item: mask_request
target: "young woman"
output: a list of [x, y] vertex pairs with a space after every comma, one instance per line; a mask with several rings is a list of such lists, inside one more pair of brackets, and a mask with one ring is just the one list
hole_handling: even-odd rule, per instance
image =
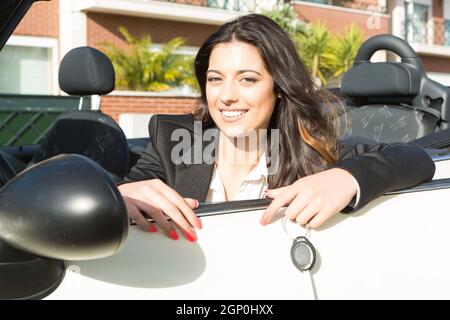
[[[260, 224], [270, 223], [280, 208], [287, 207], [284, 214], [294, 222], [316, 228], [337, 213], [354, 211], [385, 192], [413, 186], [433, 177], [435, 168], [432, 160], [423, 150], [406, 144], [346, 145], [338, 143], [329, 93], [316, 88], [287, 33], [268, 17], [251, 13], [226, 23], [207, 39], [198, 52], [195, 62], [196, 75], [201, 91], [199, 108], [189, 115], [154, 115], [149, 126], [151, 143], [119, 189], [125, 200], [129, 216], [142, 229], [153, 232], [158, 229], [144, 217], [152, 217], [160, 228], [172, 239], [178, 239], [176, 227], [191, 241], [196, 241], [195, 228], [201, 228], [201, 222], [193, 211], [199, 202], [262, 198], [266, 196], [274, 199], [262, 216]], [[178, 130], [189, 132], [190, 147], [188, 156], [173, 151], [178, 142], [172, 134]], [[216, 128], [214, 161], [206, 161], [204, 156], [210, 143], [201, 133], [209, 128]], [[275, 151], [266, 148], [259, 136], [255, 145], [248, 132], [267, 132], [268, 146], [276, 146]], [[202, 160], [192, 163], [192, 152]], [[196, 130], [197, 119], [201, 132]], [[254, 161], [235, 161], [250, 158]], [[172, 222], [167, 221], [166, 216], [170, 217]]]

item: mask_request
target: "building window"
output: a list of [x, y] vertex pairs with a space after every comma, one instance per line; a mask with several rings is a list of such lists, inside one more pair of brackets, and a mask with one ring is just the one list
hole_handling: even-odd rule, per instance
[[405, 7], [406, 11], [405, 30], [406, 34], [405, 37], [408, 41], [418, 43], [428, 43], [428, 38], [427, 34], [428, 30], [429, 12], [429, 6], [427, 5], [416, 3], [406, 3]]
[[311, 2], [312, 2], [324, 4], [331, 4], [332, 1], [326, 0], [306, 0], [304, 1]]
[[445, 44], [446, 46], [450, 46], [450, 19], [446, 19], [445, 22]]
[[243, 0], [208, 0], [208, 6], [210, 7], [223, 9], [233, 11], [241, 11], [248, 12], [249, 10], [249, 1]]
[[[231, 11], [248, 12], [260, 12], [266, 10], [271, 10], [279, 3], [278, 0], [218, 0], [207, 0], [207, 6], [209, 7], [227, 10]], [[317, 2], [323, 2], [318, 0]]]
[[51, 64], [51, 56], [50, 49], [46, 48], [18, 46], [11, 46], [7, 45], [2, 51], [0, 58], [0, 93], [27, 94], [52, 94]]
[[57, 85], [55, 85], [57, 68], [56, 67], [57, 61], [55, 55], [57, 41], [54, 39], [48, 40], [37, 37], [25, 37], [13, 36], [0, 53], [0, 93], [17, 94], [32, 94], [49, 95], [57, 93]]

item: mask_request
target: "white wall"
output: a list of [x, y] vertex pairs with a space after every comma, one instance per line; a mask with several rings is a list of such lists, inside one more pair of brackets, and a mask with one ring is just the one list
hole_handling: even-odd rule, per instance
[[431, 73], [427, 73], [427, 74], [429, 78], [438, 82], [446, 86], [450, 86], [450, 73], [445, 73], [429, 72]]
[[152, 115], [153, 114], [133, 113], [124, 113], [119, 115], [119, 124], [123, 131], [125, 135], [128, 139], [135, 138], [149, 138], [148, 128], [148, 124]]
[[395, 3], [392, 9], [391, 14], [391, 30], [392, 34], [398, 37], [403, 38], [404, 38], [404, 28], [405, 14], [405, 10], [404, 1], [402, 0], [394, 0]]
[[[47, 61], [42, 65], [43, 71], [48, 70], [48, 75], [41, 72], [39, 77], [39, 66], [37, 60], [33, 63], [31, 54], [27, 59], [22, 60], [22, 64], [30, 63], [30, 59], [33, 67], [32, 69], [25, 67], [15, 71], [16, 72], [21, 72], [21, 74], [14, 74], [14, 76], [19, 76], [20, 78], [30, 90], [39, 90], [36, 92], [30, 92], [26, 90], [21, 93], [30, 94], [57, 94], [59, 90], [58, 83], [58, 67], [59, 63], [58, 56], [58, 42], [57, 38], [30, 36], [12, 35], [7, 42], [5, 46], [15, 46], [33, 48], [43, 48], [48, 49], [51, 56], [49, 61]], [[35, 81], [42, 81], [49, 82], [48, 84], [38, 83], [32, 83]], [[28, 79], [34, 70], [35, 79]], [[41, 92], [40, 91], [48, 85], [48, 87]], [[5, 78], [4, 81], [9, 81], [9, 78]], [[46, 79], [46, 75], [51, 78]], [[6, 65], [4, 69], [9, 68]]]
[[446, 19], [450, 19], [450, 1], [448, 0], [444, 0], [444, 18]]
[[74, 8], [77, 2], [78, 1], [61, 0], [59, 5], [60, 5], [59, 11], [60, 17], [60, 54], [61, 60], [67, 52], [76, 47], [83, 46], [87, 46], [87, 18], [85, 12], [79, 11]]
[[409, 3], [413, 2], [414, 3], [421, 4], [425, 5], [432, 6], [432, 0], [407, 0], [404, 2], [409, 2]]

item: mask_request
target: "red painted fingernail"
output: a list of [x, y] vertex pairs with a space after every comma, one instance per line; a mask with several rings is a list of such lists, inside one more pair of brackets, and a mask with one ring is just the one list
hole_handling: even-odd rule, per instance
[[173, 239], [174, 240], [178, 240], [178, 235], [175, 230], [171, 230], [169, 233], [169, 237]]
[[197, 219], [197, 225], [198, 229], [202, 229], [203, 226], [202, 223], [201, 219]]
[[157, 232], [157, 228], [153, 225], [151, 225], [148, 229], [149, 232], [153, 232], [151, 233]]
[[184, 233], [187, 240], [191, 242], [195, 242], [196, 240], [196, 238], [193, 233], [189, 232], [186, 232]]

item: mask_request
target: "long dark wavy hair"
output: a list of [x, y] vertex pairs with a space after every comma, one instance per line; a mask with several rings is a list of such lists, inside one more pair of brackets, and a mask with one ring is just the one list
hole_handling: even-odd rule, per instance
[[310, 77], [307, 69], [298, 54], [294, 44], [287, 33], [275, 22], [266, 16], [255, 14], [249, 14], [237, 18], [224, 24], [206, 40], [199, 50], [195, 60], [195, 70], [201, 93], [199, 106], [194, 112], [194, 118], [211, 125], [213, 121], [208, 110], [206, 95], [206, 77], [211, 53], [215, 46], [221, 43], [236, 41], [244, 42], [255, 46], [259, 51], [267, 69], [273, 78], [275, 94], [279, 96], [272, 115], [268, 129], [279, 129], [279, 152], [278, 165], [274, 174], [268, 177], [269, 189], [289, 185], [302, 177], [322, 171], [337, 161], [337, 130], [333, 124], [337, 114], [331, 102], [337, 98], [326, 90], [319, 90]]

